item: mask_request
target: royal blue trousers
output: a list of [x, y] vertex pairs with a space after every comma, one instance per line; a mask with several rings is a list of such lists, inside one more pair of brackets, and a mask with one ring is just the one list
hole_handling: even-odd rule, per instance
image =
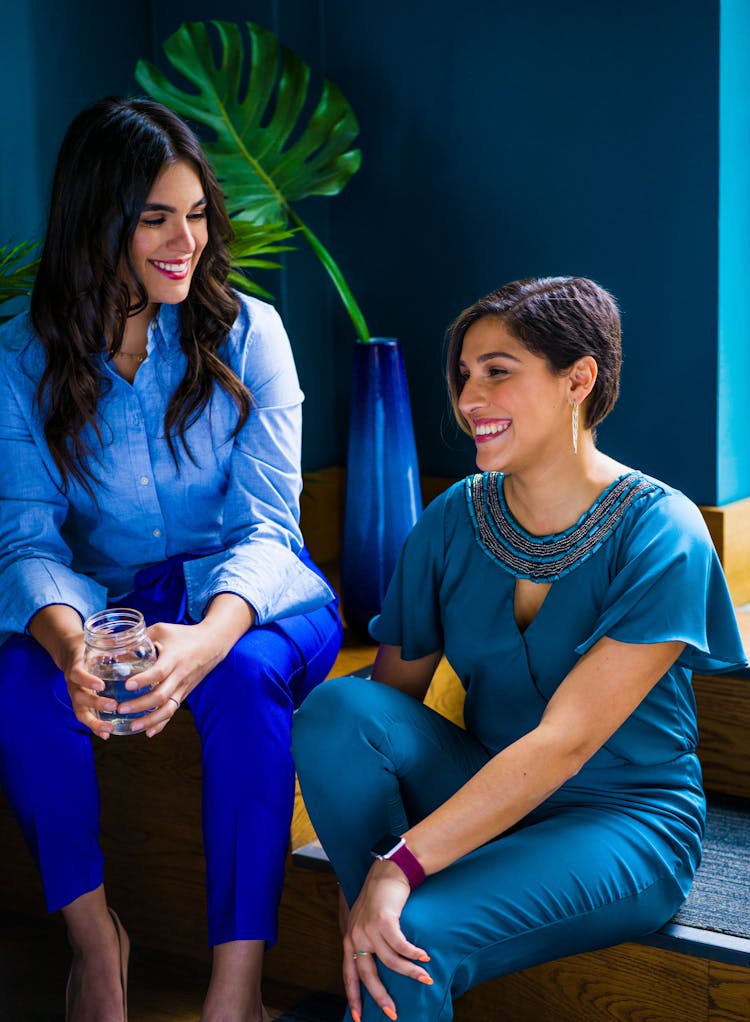
[[[273, 944], [277, 934], [277, 917], [294, 797], [294, 770], [290, 747], [292, 713], [309, 692], [328, 675], [341, 645], [342, 630], [335, 602], [315, 611], [254, 628], [239, 640], [225, 660], [204, 678], [185, 700], [201, 738], [203, 838], [207, 864], [209, 939], [211, 946], [238, 939], [261, 939]], [[58, 910], [103, 883], [103, 858], [99, 843], [99, 798], [90, 731], [75, 719], [64, 678], [47, 653], [29, 636], [14, 636], [0, 647], [0, 781], [40, 872], [49, 911]], [[148, 623], [159, 621], [187, 623], [182, 559], [177, 558], [139, 574], [134, 592], [116, 603], [141, 609]], [[110, 741], [130, 741], [128, 737], [112, 737]]]
[[[377, 964], [382, 979], [395, 1002], [399, 1018], [412, 1022], [447, 1022], [453, 1017], [453, 1000], [484, 980], [561, 957], [637, 938], [666, 923], [683, 901], [693, 873], [689, 857], [661, 826], [657, 790], [651, 808], [630, 800], [618, 774], [610, 787], [585, 784], [574, 790], [560, 790], [514, 828], [431, 876], [408, 897], [400, 923], [407, 938], [431, 956], [426, 968], [435, 982], [430, 987]], [[443, 803], [487, 763], [492, 754], [476, 738], [409, 696], [382, 684], [355, 677], [330, 680], [315, 691], [294, 716], [293, 747], [305, 805], [351, 906], [373, 861], [368, 851], [383, 834], [404, 832]], [[381, 1022], [387, 1018], [363, 988], [363, 1022]]]

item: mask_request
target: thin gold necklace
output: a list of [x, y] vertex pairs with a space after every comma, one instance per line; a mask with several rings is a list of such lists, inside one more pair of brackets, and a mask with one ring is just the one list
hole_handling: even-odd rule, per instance
[[120, 351], [112, 356], [116, 359], [121, 358], [133, 360], [140, 364], [147, 358], [147, 352], [136, 354]]

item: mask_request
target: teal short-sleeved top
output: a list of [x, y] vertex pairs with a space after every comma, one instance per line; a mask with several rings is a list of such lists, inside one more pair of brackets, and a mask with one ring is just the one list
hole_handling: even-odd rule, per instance
[[[515, 521], [504, 500], [502, 474], [486, 473], [469, 477], [442, 494], [425, 511], [405, 543], [380, 615], [371, 622], [371, 634], [379, 641], [401, 647], [404, 659], [415, 659], [442, 649], [466, 689], [465, 725], [490, 751], [499, 751], [536, 726], [551, 696], [582, 654], [604, 636], [626, 643], [684, 642], [684, 652], [623, 725], [583, 769], [590, 777], [600, 776], [599, 769], [630, 765], [656, 780], [662, 772], [652, 768], [694, 753], [698, 740], [691, 671], [708, 673], [746, 666], [745, 654], [723, 572], [700, 512], [681, 492], [638, 472], [627, 472], [612, 484], [570, 530], [550, 536], [531, 536]], [[517, 576], [553, 583], [535, 619], [521, 632], [514, 617], [514, 590]], [[573, 783], [586, 783], [580, 772]], [[668, 770], [661, 779], [671, 784]]]

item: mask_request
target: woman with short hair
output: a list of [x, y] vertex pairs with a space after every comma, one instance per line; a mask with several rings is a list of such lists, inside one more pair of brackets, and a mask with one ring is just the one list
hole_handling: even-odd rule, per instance
[[[294, 717], [294, 751], [305, 802], [351, 907], [344, 933], [344, 976], [351, 1018], [357, 1022], [393, 1019], [448, 1022], [454, 999], [479, 982], [541, 962], [637, 938], [666, 924], [686, 896], [700, 859], [705, 813], [691, 672], [726, 670], [746, 661], [723, 574], [699, 510], [681, 493], [599, 451], [594, 430], [616, 401], [621, 358], [619, 313], [612, 295], [587, 278], [559, 277], [514, 282], [483, 298], [460, 315], [450, 330], [447, 363], [448, 388], [459, 425], [474, 438], [479, 473], [454, 485], [428, 507], [408, 538], [372, 634], [380, 643], [371, 679], [341, 678], [317, 688]], [[446, 656], [465, 688], [465, 731], [422, 704], [441, 656]], [[349, 722], [332, 742], [330, 720]]]

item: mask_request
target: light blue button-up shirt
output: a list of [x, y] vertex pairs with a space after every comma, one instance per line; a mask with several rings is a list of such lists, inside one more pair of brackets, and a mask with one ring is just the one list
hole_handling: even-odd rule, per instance
[[288, 338], [273, 307], [241, 295], [241, 310], [220, 354], [252, 394], [252, 410], [239, 435], [230, 437], [238, 415], [233, 399], [218, 385], [203, 415], [185, 432], [195, 464], [176, 440], [179, 462], [176, 467], [164, 437], [164, 416], [169, 399], [184, 374], [186, 360], [179, 343], [178, 306], [163, 305], [149, 327], [147, 356], [130, 385], [103, 355], [105, 374], [112, 384], [97, 406], [103, 446], [88, 427], [84, 434], [96, 456], [91, 464], [98, 479], [93, 500], [75, 480], [64, 493], [45, 439], [35, 396], [45, 356], [25, 313], [0, 329], [0, 643], [12, 633], [22, 633], [37, 610], [56, 602], [73, 606], [84, 618], [131, 591], [137, 571], [178, 554], [200, 555], [184, 564], [189, 614], [200, 621], [212, 596], [225, 590], [242, 596], [255, 610], [259, 624], [326, 605], [333, 595], [323, 581], [297, 558], [303, 542], [299, 527], [301, 416], [302, 399]]

